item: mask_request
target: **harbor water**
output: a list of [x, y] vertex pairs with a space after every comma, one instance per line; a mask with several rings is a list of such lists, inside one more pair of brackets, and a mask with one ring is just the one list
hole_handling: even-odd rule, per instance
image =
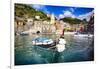
[[[14, 49], [15, 53], [15, 65], [22, 65], [37, 64], [42, 64], [57, 63], [63, 63], [72, 62], [87, 61], [92, 61], [94, 59], [93, 52], [94, 54], [93, 47], [93, 38], [91, 37], [80, 37], [72, 35], [67, 34], [67, 35], [64, 36], [67, 43], [66, 44], [66, 49], [62, 52], [58, 52], [54, 50], [46, 48], [44, 48], [37, 46], [32, 45], [32, 41], [34, 37], [35, 36], [31, 36], [25, 35], [26, 36], [16, 35], [15, 38], [15, 45]], [[54, 35], [50, 34], [48, 35], [42, 35], [42, 37], [46, 37], [50, 38], [54, 40], [54, 39], [58, 39], [57, 36], [59, 35]]]

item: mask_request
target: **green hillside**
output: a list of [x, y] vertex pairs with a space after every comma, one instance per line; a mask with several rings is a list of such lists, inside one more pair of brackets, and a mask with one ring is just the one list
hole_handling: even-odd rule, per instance
[[39, 17], [43, 20], [48, 19], [49, 21], [49, 19], [45, 13], [41, 11], [38, 11], [33, 8], [32, 7], [31, 5], [23, 4], [15, 4], [15, 16], [22, 17], [23, 18], [30, 17], [34, 18], [36, 16], [41, 16]]
[[59, 20], [64, 20], [62, 21], [67, 22], [71, 24], [80, 24], [82, 21], [84, 24], [84, 21], [76, 18], [66, 17]]

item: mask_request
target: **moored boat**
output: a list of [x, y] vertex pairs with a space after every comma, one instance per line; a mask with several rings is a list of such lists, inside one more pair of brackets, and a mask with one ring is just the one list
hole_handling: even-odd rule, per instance
[[93, 37], [93, 34], [83, 34], [79, 33], [74, 35], [76, 37]]
[[37, 37], [39, 38], [34, 38], [32, 41], [33, 45], [42, 46], [43, 46], [47, 47], [48, 45], [48, 47], [52, 45], [55, 45], [55, 41], [52, 40], [52, 39], [41, 37]]
[[32, 42], [34, 46], [39, 46], [43, 48], [51, 49], [55, 49], [59, 52], [63, 52], [66, 48], [65, 47], [66, 42], [65, 39], [61, 38], [60, 38], [58, 42], [48, 38], [39, 37], [34, 39], [33, 38]]

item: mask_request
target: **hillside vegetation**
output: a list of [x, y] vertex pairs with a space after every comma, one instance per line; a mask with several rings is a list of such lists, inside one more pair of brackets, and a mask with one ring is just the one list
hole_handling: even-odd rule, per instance
[[23, 18], [29, 18], [27, 17], [32, 18], [30, 17], [35, 18], [35, 16], [40, 16], [41, 19], [45, 20], [45, 19], [49, 20], [49, 19], [45, 13], [44, 12], [35, 10], [32, 6], [33, 5], [21, 4], [15, 4], [15, 16], [17, 16]]

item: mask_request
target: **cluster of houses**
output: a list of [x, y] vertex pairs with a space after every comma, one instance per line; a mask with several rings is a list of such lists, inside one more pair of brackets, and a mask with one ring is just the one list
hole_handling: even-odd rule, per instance
[[17, 17], [16, 15], [14, 24], [15, 28], [15, 34], [19, 34], [23, 32], [28, 33], [34, 33], [34, 34], [38, 32], [43, 33], [47, 33], [52, 34], [57, 33], [61, 33], [64, 28], [65, 30], [65, 32], [71, 32], [80, 30], [82, 27], [84, 30], [85, 25], [84, 27], [84, 24], [80, 23], [81, 24], [73, 24], [73, 25], [69, 23], [64, 22], [59, 20], [56, 20], [53, 14], [50, 16], [48, 17], [50, 17], [50, 21], [46, 20], [42, 20], [41, 21], [40, 16], [35, 16], [35, 18], [25, 18]]

